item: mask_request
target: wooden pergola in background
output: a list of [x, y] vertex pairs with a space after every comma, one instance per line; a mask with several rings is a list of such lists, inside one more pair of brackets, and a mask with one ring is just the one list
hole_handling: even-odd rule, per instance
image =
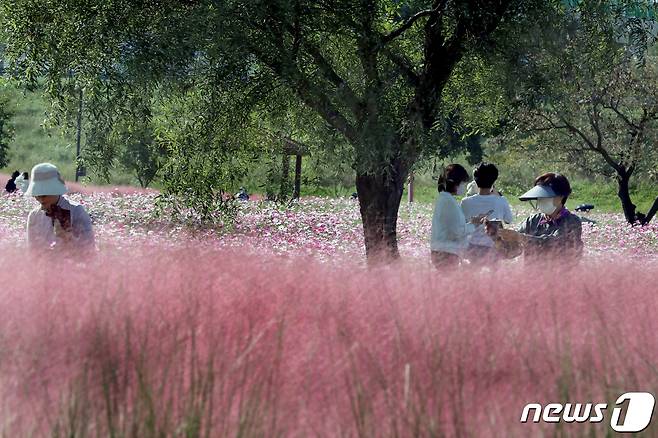
[[300, 197], [301, 187], [302, 156], [309, 155], [309, 148], [302, 143], [292, 139], [284, 135], [279, 136], [283, 142], [282, 161], [282, 190], [287, 183], [289, 176], [290, 160], [290, 156], [295, 156], [295, 172], [292, 199], [297, 199]]

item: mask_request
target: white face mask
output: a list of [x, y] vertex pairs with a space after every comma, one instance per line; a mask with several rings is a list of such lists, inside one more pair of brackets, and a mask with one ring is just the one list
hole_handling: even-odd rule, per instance
[[553, 202], [553, 198], [541, 198], [537, 200], [537, 209], [543, 213], [547, 215], [551, 215], [556, 209], [556, 208]]
[[456, 195], [459, 196], [463, 196], [466, 192], [467, 184], [463, 182], [457, 187], [457, 190]]

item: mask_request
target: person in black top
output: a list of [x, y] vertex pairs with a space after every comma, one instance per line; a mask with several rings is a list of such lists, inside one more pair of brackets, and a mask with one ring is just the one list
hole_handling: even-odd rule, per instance
[[546, 173], [536, 178], [534, 187], [519, 198], [523, 201], [534, 201], [539, 212], [527, 218], [520, 225], [516, 231], [507, 229], [498, 229], [491, 232], [500, 243], [511, 244], [517, 244], [526, 257], [541, 257], [550, 255], [563, 259], [578, 259], [582, 254], [583, 247], [582, 236], [582, 226], [580, 218], [570, 212], [565, 206], [567, 200], [572, 191], [568, 179], [563, 175], [556, 173]]
[[11, 178], [7, 183], [5, 187], [6, 192], [11, 193], [12, 193], [16, 192], [17, 188], [15, 182], [16, 178], [20, 175], [20, 171], [14, 171]]

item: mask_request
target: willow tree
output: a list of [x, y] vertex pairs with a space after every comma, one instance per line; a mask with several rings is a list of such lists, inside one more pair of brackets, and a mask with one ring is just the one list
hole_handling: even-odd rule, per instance
[[[0, 6], [12, 71], [30, 84], [46, 76], [48, 90], [55, 99], [65, 95], [63, 83], [73, 77], [77, 85], [97, 94], [129, 89], [133, 83], [140, 90], [177, 84], [192, 87], [201, 80], [206, 86], [242, 91], [244, 102], [237, 101], [240, 109], [267, 99], [269, 91], [284, 86], [291, 93], [348, 142], [352, 150], [367, 256], [397, 256], [396, 224], [405, 179], [424, 148], [433, 147], [433, 131], [441, 115], [441, 94], [465, 52], [490, 46], [496, 29], [505, 26], [508, 30], [538, 8], [547, 7], [552, 2], [513, 0], [434, 0], [430, 1], [364, 0], [154, 0], [6, 0]], [[228, 108], [216, 108], [212, 111], [234, 111]]]

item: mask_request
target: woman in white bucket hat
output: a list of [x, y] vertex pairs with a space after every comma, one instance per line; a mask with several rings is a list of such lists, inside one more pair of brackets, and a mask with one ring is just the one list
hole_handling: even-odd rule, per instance
[[27, 232], [27, 239], [29, 248], [39, 250], [54, 248], [63, 248], [94, 249], [95, 241], [90, 216], [82, 205], [68, 200], [64, 195], [68, 190], [56, 166], [50, 163], [41, 163], [33, 167], [29, 184], [24, 196], [33, 196], [41, 205], [31, 211], [28, 217]]

